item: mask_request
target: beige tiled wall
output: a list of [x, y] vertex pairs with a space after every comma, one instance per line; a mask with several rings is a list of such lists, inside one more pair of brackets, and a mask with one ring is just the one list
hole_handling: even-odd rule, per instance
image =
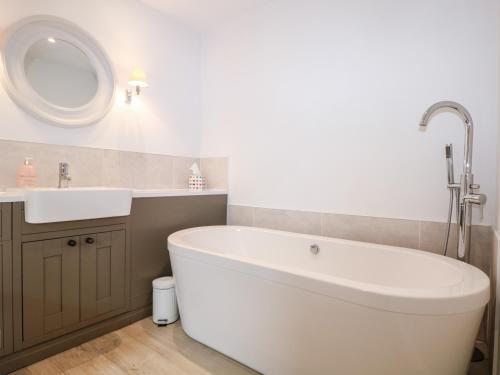
[[200, 167], [203, 173], [206, 178], [206, 184], [209, 189], [227, 189], [228, 185], [228, 158], [202, 158], [200, 161]]
[[38, 185], [42, 187], [53, 187], [58, 185], [58, 163], [64, 161], [70, 163], [70, 174], [72, 178], [71, 186], [102, 186], [144, 188], [187, 188], [188, 179], [190, 172], [189, 167], [195, 162], [200, 163], [202, 171], [206, 176], [209, 188], [227, 189], [227, 159], [223, 158], [205, 159], [153, 154], [67, 146], [0, 140], [0, 188], [14, 187], [18, 169], [26, 156], [33, 157], [38, 176]]
[[[262, 208], [232, 205], [228, 208], [228, 223], [234, 225], [243, 225], [285, 230], [302, 233], [391, 245], [419, 249], [441, 254], [443, 243], [443, 235], [446, 223], [359, 216]], [[489, 274], [491, 263], [493, 240], [493, 232], [490, 226], [473, 226], [472, 241], [471, 262]], [[455, 256], [457, 242], [456, 225], [451, 230], [449, 249], [449, 256]]]

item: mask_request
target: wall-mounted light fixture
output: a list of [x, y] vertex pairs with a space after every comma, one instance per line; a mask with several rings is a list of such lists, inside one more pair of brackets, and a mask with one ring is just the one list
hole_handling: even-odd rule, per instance
[[141, 89], [149, 86], [146, 74], [143, 69], [137, 67], [133, 69], [128, 81], [129, 85], [134, 87], [134, 90], [128, 89], [126, 91], [126, 102], [131, 103], [133, 95], [140, 95]]

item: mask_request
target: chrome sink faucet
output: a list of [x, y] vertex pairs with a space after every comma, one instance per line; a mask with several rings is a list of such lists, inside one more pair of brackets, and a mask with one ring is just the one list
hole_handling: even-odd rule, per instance
[[458, 259], [470, 263], [472, 205], [483, 206], [486, 202], [486, 195], [474, 192], [481, 187], [473, 183], [472, 164], [473, 126], [473, 122], [470, 114], [465, 107], [458, 103], [450, 101], [442, 101], [434, 104], [428, 108], [421, 119], [420, 126], [425, 129], [434, 114], [447, 110], [451, 110], [455, 112], [460, 116], [464, 123], [465, 129], [465, 137], [464, 154], [463, 171], [458, 185], [453, 182], [449, 183], [448, 188], [458, 190], [458, 209], [457, 218], [459, 234], [459, 239], [457, 255]]
[[59, 179], [58, 188], [67, 188], [69, 187], [69, 183], [71, 180], [71, 178], [69, 174], [69, 164], [65, 162], [60, 162], [59, 165]]

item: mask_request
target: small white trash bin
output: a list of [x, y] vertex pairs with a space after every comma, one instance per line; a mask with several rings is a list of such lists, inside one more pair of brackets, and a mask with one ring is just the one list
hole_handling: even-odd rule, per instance
[[173, 277], [164, 277], [153, 280], [153, 320], [157, 325], [162, 326], [173, 323], [178, 320], [179, 316], [175, 291], [175, 282]]

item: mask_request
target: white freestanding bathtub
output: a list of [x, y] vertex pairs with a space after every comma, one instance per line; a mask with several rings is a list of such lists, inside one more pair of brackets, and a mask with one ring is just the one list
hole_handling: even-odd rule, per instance
[[[183, 328], [188, 335], [214, 349], [264, 374], [296, 375], [466, 375], [476, 336], [489, 296], [489, 279], [483, 272], [474, 267], [455, 260], [416, 250], [247, 227], [216, 226], [188, 229], [172, 234], [168, 242]], [[320, 252], [314, 255], [310, 247], [315, 244], [319, 246]]]

